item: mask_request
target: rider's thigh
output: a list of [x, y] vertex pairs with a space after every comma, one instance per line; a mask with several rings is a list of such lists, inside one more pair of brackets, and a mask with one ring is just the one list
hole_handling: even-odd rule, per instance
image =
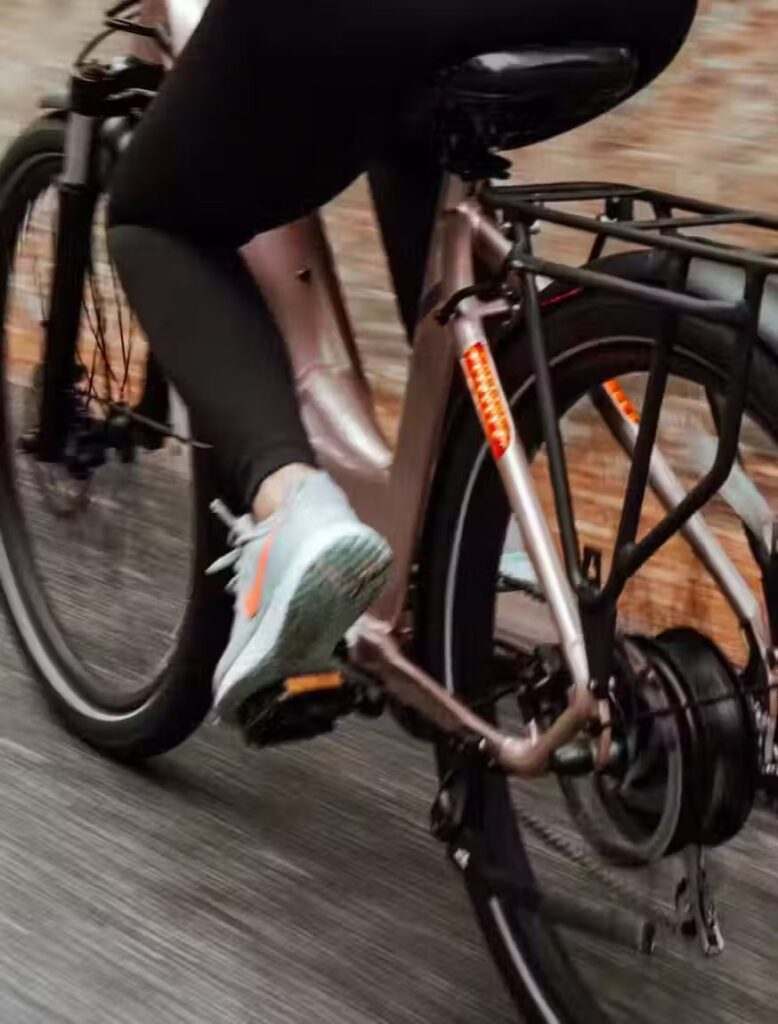
[[273, 5], [238, 0], [212, 0], [201, 24], [140, 125], [116, 172], [111, 195], [111, 218], [114, 223], [144, 225], [217, 245], [240, 246], [258, 232], [288, 222], [323, 204], [347, 186], [360, 171], [364, 161], [363, 142], [370, 125], [364, 123], [364, 104], [353, 102], [354, 84], [342, 65], [343, 48], [334, 25], [326, 34], [303, 17], [294, 25], [286, 13], [259, 17]]
[[241, 245], [258, 232], [289, 222], [332, 199], [364, 168], [395, 113], [437, 69], [485, 50], [541, 44], [614, 43], [633, 46], [639, 57], [641, 86], [668, 64], [682, 44], [696, 8], [695, 0], [374, 0], [291, 0], [285, 3], [212, 0], [201, 25], [141, 125], [116, 176], [111, 214], [116, 222], [147, 225], [219, 244]]

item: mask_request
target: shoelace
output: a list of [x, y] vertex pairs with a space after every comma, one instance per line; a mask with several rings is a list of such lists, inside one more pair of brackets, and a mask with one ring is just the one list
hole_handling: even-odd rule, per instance
[[[206, 575], [215, 575], [227, 569], [237, 566], [246, 545], [257, 538], [259, 527], [247, 516], [237, 518], [220, 499], [215, 499], [210, 506], [210, 510], [228, 529], [228, 543], [231, 549], [224, 555], [218, 558], [206, 571]], [[225, 586], [226, 591], [234, 595], [237, 591], [239, 577], [237, 570]]]

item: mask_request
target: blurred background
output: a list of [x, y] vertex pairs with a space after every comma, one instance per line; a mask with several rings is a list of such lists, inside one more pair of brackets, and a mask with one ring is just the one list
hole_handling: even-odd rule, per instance
[[[146, 773], [129, 773], [98, 759], [69, 740], [44, 714], [0, 618], [0, 1020], [13, 1024], [61, 1021], [75, 1024], [280, 1021], [505, 1022], [516, 1018], [480, 945], [464, 899], [425, 832], [432, 779], [428, 752], [404, 739], [389, 724], [346, 726], [335, 741], [321, 741], [310, 748], [250, 755], [223, 733], [212, 730]], [[516, 180], [622, 180], [778, 212], [778, 0], [701, 0], [699, 17], [683, 56], [654, 88], [599, 122], [517, 157]], [[38, 96], [64, 83], [70, 58], [99, 24], [99, 0], [0, 0], [0, 150], [35, 113]], [[363, 181], [356, 184], [326, 214], [386, 428], [390, 434], [398, 412], [408, 358]], [[676, 618], [700, 623], [719, 615], [725, 643], [737, 647], [737, 633], [703, 580], [690, 596], [688, 556], [680, 542], [650, 569], [629, 610], [661, 627]], [[585, 521], [603, 515], [596, 499], [602, 479], [585, 425], [574, 437], [582, 457], [571, 462]], [[718, 523], [724, 536], [736, 530], [721, 511]]]
[[[774, 0], [700, 0], [700, 13], [685, 49], [667, 74], [647, 92], [599, 121], [546, 144], [523, 152], [516, 161], [515, 178], [524, 181], [579, 179], [621, 180], [699, 195], [710, 200], [776, 210], [778, 170], [778, 79], [775, 50], [778, 33], [778, 2]], [[69, 58], [94, 25], [103, 6], [100, 0], [1, 0], [0, 19], [0, 145], [6, 142], [17, 128], [33, 116], [38, 95], [62, 83]], [[366, 344], [372, 375], [387, 393], [397, 392], [402, 382], [402, 353], [393, 302], [364, 187], [361, 181], [334, 204], [329, 219], [342, 270]]]

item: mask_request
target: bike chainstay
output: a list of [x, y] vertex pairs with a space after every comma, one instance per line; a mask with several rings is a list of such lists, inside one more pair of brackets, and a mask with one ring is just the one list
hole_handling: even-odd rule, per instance
[[[636, 724], [657, 719], [671, 717], [693, 710], [730, 702], [738, 698], [729, 694], [715, 697], [702, 698], [671, 707], [652, 711], [640, 712], [631, 721]], [[511, 581], [510, 587], [506, 588], [506, 592], [519, 593], [540, 604], [546, 604], [544, 596], [538, 587], [528, 582]], [[743, 697], [768, 697], [774, 692], [778, 692], [778, 682], [752, 686], [741, 686], [739, 692]], [[612, 723], [601, 726], [603, 730], [613, 728]]]

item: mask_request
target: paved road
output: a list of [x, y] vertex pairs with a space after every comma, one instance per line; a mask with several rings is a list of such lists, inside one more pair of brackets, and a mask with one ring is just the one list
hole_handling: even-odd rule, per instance
[[0, 631], [2, 722], [0, 731], [0, 1020], [14, 1024], [69, 1022], [76, 1024], [194, 1024], [292, 1021], [492, 1022], [514, 1019], [479, 944], [463, 899], [424, 828], [431, 774], [427, 755], [383, 726], [346, 727], [338, 737], [303, 748], [257, 755], [240, 749], [226, 733], [210, 730], [145, 773], [134, 773], [102, 761], [65, 736], [45, 711], [1, 624]]

